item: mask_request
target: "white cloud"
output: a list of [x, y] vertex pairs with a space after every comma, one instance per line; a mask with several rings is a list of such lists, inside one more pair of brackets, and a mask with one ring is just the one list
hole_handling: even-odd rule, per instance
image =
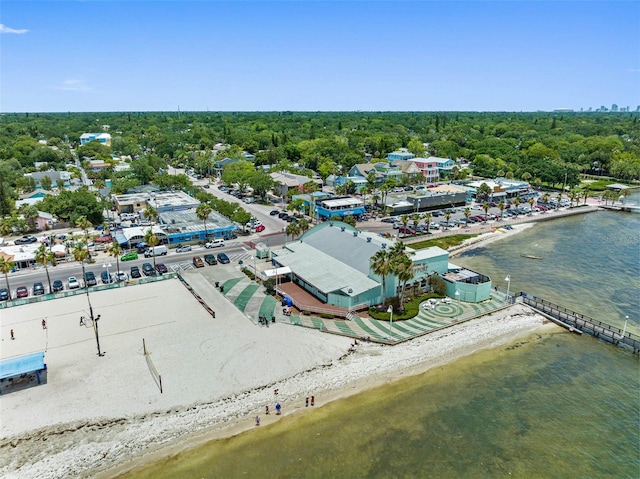
[[627, 71], [630, 72], [640, 72], [640, 68], [628, 68]]
[[87, 92], [93, 90], [82, 80], [73, 79], [69, 79], [63, 81], [62, 85], [53, 88], [57, 90]]
[[24, 34], [28, 32], [30, 30], [24, 29], [15, 29], [8, 27], [4, 24], [0, 24], [0, 33], [5, 34]]

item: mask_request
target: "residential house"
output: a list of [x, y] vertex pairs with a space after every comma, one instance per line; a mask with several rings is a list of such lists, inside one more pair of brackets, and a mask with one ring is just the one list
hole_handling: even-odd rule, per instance
[[110, 146], [112, 138], [110, 134], [106, 133], [85, 133], [80, 136], [80, 142], [82, 146], [89, 142], [93, 141], [97, 141], [101, 143], [106, 146]]
[[402, 148], [398, 150], [393, 152], [392, 152], [387, 155], [387, 158], [390, 162], [396, 160], [409, 160], [416, 157], [415, 156], [415, 155], [407, 150], [406, 148]]
[[289, 190], [295, 189], [298, 192], [302, 192], [303, 186], [307, 183], [312, 182], [317, 185], [318, 189], [321, 189], [323, 183], [321, 178], [312, 178], [287, 172], [273, 172], [268, 174], [275, 183], [273, 190], [274, 194], [286, 198], [288, 194]]

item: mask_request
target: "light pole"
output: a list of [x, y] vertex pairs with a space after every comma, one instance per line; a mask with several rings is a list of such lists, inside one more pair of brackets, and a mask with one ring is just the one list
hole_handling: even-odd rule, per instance
[[109, 270], [109, 269], [112, 265], [109, 263], [103, 263], [103, 268], [105, 268], [107, 272], [109, 281], [110, 284], [111, 282], [111, 276]]
[[390, 305], [389, 306], [387, 310], [390, 314], [389, 327], [389, 338], [390, 342], [392, 340], [391, 331], [392, 325], [393, 307], [394, 306]]
[[629, 317], [627, 314], [625, 317], [625, 321], [622, 333], [622, 337], [623, 339], [626, 332], [627, 325], [629, 318]]
[[508, 275], [505, 277], [505, 281], [507, 281], [508, 287], [507, 285], [507, 290], [505, 300], [506, 303], [508, 303], [509, 299], [510, 281], [511, 280], [510, 275]]
[[[456, 289], [455, 294], [458, 305], [458, 313], [460, 310], [460, 294], [459, 290]], [[458, 314], [459, 316], [459, 313]]]

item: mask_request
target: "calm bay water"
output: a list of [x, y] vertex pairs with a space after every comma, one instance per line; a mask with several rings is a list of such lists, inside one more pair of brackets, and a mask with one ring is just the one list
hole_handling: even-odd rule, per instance
[[[272, 426], [256, 428], [233, 438], [213, 442], [124, 476], [134, 478], [214, 478], [239, 477], [282, 478], [369, 477], [472, 478], [501, 477], [640, 478], [640, 380], [637, 357], [590, 337], [560, 332], [532, 338], [512, 346], [477, 353], [447, 366], [319, 408], [300, 417], [284, 417]], [[621, 324], [625, 315], [638, 326], [640, 257], [638, 239], [640, 215], [601, 212], [540, 224], [516, 236], [490, 245], [454, 261], [490, 275], [498, 284], [510, 273], [512, 291], [523, 290], [610, 323]], [[544, 260], [528, 260], [519, 254], [541, 255]]]

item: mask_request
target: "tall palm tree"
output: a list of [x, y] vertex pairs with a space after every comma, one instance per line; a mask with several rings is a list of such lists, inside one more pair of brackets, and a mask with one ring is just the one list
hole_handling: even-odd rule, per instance
[[[110, 245], [107, 251], [110, 256], [115, 257], [116, 261], [117, 272], [116, 274], [120, 271], [119, 268], [119, 258], [123, 251], [119, 243], [114, 239]], [[119, 286], [120, 285], [120, 281], [118, 281]]]
[[91, 256], [89, 248], [89, 229], [93, 227], [92, 223], [84, 216], [80, 216], [76, 221], [76, 226], [84, 231], [84, 235], [85, 243], [86, 248], [89, 259]]
[[45, 268], [49, 287], [49, 293], [53, 292], [52, 291], [50, 276], [48, 269], [48, 263], [50, 262], [55, 266], [55, 255], [50, 249], [49, 251], [43, 243], [35, 252], [35, 258], [36, 262], [43, 264]]
[[533, 211], [534, 203], [535, 205], [536, 199], [534, 197], [530, 197], [527, 201], [529, 203], [531, 211]]
[[79, 262], [82, 268], [82, 277], [85, 282], [85, 286], [87, 289], [87, 295], [88, 293], [88, 286], [86, 285], [85, 266], [84, 262], [89, 256], [89, 251], [80, 244], [78, 244], [73, 248], [72, 253], [75, 261]]
[[300, 233], [300, 226], [297, 222], [293, 222], [288, 224], [285, 230], [286, 234], [291, 236], [293, 240], [296, 235], [297, 237]]
[[488, 218], [488, 211], [490, 207], [490, 203], [486, 201], [485, 201], [482, 206], [482, 208], [485, 214], [484, 217], [484, 222], [486, 222]]
[[419, 213], [415, 213], [411, 215], [411, 219], [415, 230], [417, 231], [417, 229], [421, 219], [421, 215]]
[[447, 210], [444, 215], [445, 219], [447, 223], [447, 226], [444, 228], [448, 230], [449, 226], [448, 224], [451, 216], [451, 211]]
[[399, 279], [397, 280], [401, 283], [401, 287], [399, 297], [399, 302], [402, 307], [403, 299], [406, 283], [414, 277], [415, 273], [413, 267], [413, 263], [409, 257], [404, 255], [396, 258], [394, 269], [394, 275]]
[[544, 193], [541, 198], [543, 203], [547, 204], [549, 202], [550, 198], [550, 194], [548, 193]]
[[[403, 225], [403, 231], [407, 232], [406, 231], [407, 224], [409, 223], [409, 215], [405, 214], [404, 214], [400, 216], [400, 220]], [[406, 234], [405, 232], [404, 234]]]
[[385, 291], [386, 293], [386, 277], [392, 272], [393, 264], [393, 257], [387, 249], [379, 249], [370, 259], [370, 266], [373, 273], [381, 277], [382, 281], [382, 304], [384, 305], [386, 298]]
[[[152, 253], [154, 253], [154, 246], [158, 245], [159, 241], [158, 237], [153, 232], [150, 227], [150, 229], [145, 233], [144, 237], [144, 241], [146, 242], [150, 249]], [[153, 260], [154, 269], [155, 271], [156, 263], [156, 255], [152, 254]]]
[[196, 215], [199, 220], [203, 221], [204, 226], [205, 238], [205, 243], [207, 240], [207, 236], [206, 221], [211, 213], [213, 208], [206, 203], [200, 203], [196, 209]]
[[[469, 220], [468, 219], [471, 215], [471, 211], [469, 207], [466, 207], [463, 212], [465, 219]], [[468, 221], [466, 221], [465, 224], [465, 228], [469, 227], [468, 226]]]
[[[152, 223], [155, 222], [158, 217], [158, 213], [157, 209], [150, 205], [148, 205], [143, 211], [144, 216]], [[151, 231], [151, 225], [148, 230]]]
[[0, 271], [4, 274], [8, 293], [9, 298], [11, 298], [11, 293], [10, 284], [8, 278], [8, 273], [12, 270], [15, 265], [14, 261], [9, 260], [5, 257], [0, 257]]
[[500, 211], [500, 218], [501, 222], [503, 220], [503, 216], [506, 205], [505, 201], [503, 200], [501, 200], [498, 205], [498, 207]]
[[426, 231], [429, 232], [429, 229], [432, 218], [432, 214], [431, 212], [427, 212], [423, 214], [423, 218], [425, 222], [426, 226]]
[[301, 231], [303, 234], [308, 230], [310, 226], [309, 221], [307, 218], [301, 218], [298, 222], [299, 227]]
[[582, 203], [585, 204], [586, 204], [587, 199], [589, 196], [590, 191], [588, 185], [586, 185], [583, 190], [582, 194], [584, 202]]
[[556, 199], [558, 203], [557, 208], [559, 207], [559, 203], [562, 201], [563, 197], [563, 192], [559, 192], [556, 197]]

